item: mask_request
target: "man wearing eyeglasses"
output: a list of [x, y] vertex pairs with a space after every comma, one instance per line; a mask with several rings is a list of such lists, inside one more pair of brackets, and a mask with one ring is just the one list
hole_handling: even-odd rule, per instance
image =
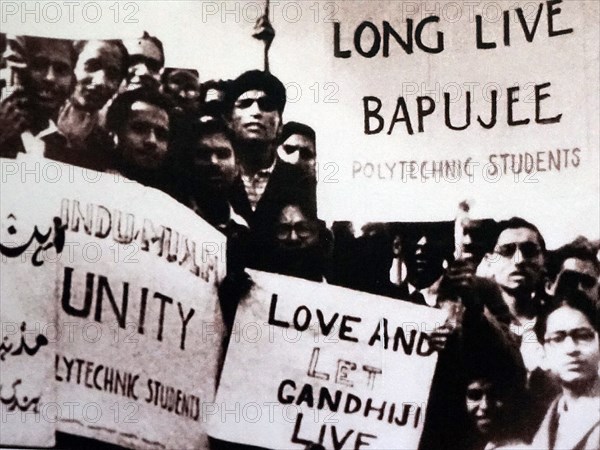
[[579, 290], [559, 295], [541, 313], [536, 326], [536, 334], [544, 349], [546, 366], [560, 382], [560, 393], [549, 406], [531, 444], [531, 449], [566, 450], [590, 450], [599, 448], [600, 436], [600, 379], [599, 375], [600, 353], [598, 330], [598, 308], [592, 299]]
[[230, 83], [228, 90], [229, 123], [234, 135], [234, 148], [241, 172], [233, 187], [230, 199], [233, 208], [249, 223], [256, 247], [255, 258], [249, 262], [252, 267], [260, 268], [265, 246], [269, 244], [269, 240], [281, 209], [288, 204], [303, 204], [311, 215], [316, 215], [316, 200], [315, 181], [299, 168], [277, 159], [277, 148], [280, 141], [282, 129], [282, 116], [286, 101], [286, 90], [280, 80], [268, 72], [253, 70], [244, 73]]
[[277, 221], [271, 247], [270, 266], [265, 268], [272, 272], [288, 275], [315, 281], [322, 281], [326, 273], [326, 266], [327, 258], [331, 249], [332, 238], [324, 223], [307, 213], [301, 205], [289, 204], [282, 209]]
[[509, 308], [515, 324], [523, 324], [536, 318], [541, 292], [540, 288], [544, 278], [544, 266], [546, 249], [544, 240], [537, 227], [521, 218], [512, 218], [499, 224], [499, 231], [493, 254], [487, 254], [487, 261], [489, 272], [489, 277], [495, 280], [503, 290], [503, 297]]
[[542, 351], [533, 330], [540, 308], [546, 296], [544, 289], [546, 248], [544, 239], [535, 225], [521, 218], [514, 217], [498, 224], [498, 233], [493, 252], [487, 254], [483, 264], [487, 264], [486, 271], [487, 277], [493, 279], [500, 286], [503, 299], [509, 310], [510, 331], [519, 348], [530, 377], [537, 377], [538, 368], [542, 365]]

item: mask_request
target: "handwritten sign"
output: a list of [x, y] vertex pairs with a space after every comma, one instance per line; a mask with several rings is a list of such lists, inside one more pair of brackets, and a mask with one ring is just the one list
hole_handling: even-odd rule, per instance
[[429, 392], [437, 355], [430, 347], [428, 334], [436, 324], [443, 323], [445, 312], [345, 289], [282, 276], [252, 271], [255, 288], [239, 307], [230, 342], [215, 405], [210, 411], [210, 435], [219, 439], [270, 448], [302, 448], [311, 442], [321, 443], [326, 448], [416, 448], [421, 434]]
[[[0, 441], [1, 445], [38, 446], [54, 446], [57, 415], [56, 391], [52, 381], [54, 377], [54, 357], [57, 346], [56, 332], [57, 304], [55, 294], [57, 259], [64, 247], [65, 234], [60, 219], [49, 214], [41, 208], [31, 206], [31, 193], [19, 183], [3, 183], [0, 192], [2, 208], [0, 243], [0, 403], [1, 425]], [[3, 161], [2, 174], [6, 173]]]
[[[53, 183], [40, 179], [38, 183], [24, 184], [12, 166], [6, 184], [27, 193], [48, 218], [56, 217], [64, 236], [64, 249], [54, 263], [54, 287], [46, 295], [59, 312], [57, 324], [60, 334], [52, 361], [52, 378], [56, 384], [58, 404], [62, 407], [56, 421], [58, 431], [94, 438], [133, 448], [207, 447], [202, 404], [213, 400], [222, 338], [222, 325], [216, 287], [225, 274], [226, 238], [189, 210], [165, 194], [122, 178], [42, 160], [41, 165], [52, 165], [64, 175]], [[49, 255], [43, 252], [38, 255], [42, 261]]]
[[[534, 2], [445, 2], [436, 3], [384, 1], [338, 3], [333, 21], [320, 25], [327, 62], [321, 65], [323, 78], [335, 80], [339, 89], [337, 102], [317, 105], [319, 153], [322, 172], [319, 187], [319, 215], [326, 219], [365, 221], [422, 221], [453, 220], [459, 202], [470, 198], [478, 216], [505, 219], [518, 214], [539, 225], [552, 248], [579, 234], [598, 237], [599, 218], [598, 193], [599, 147], [597, 98], [599, 61], [598, 2], [538, 1]], [[590, 217], [590, 221], [579, 221], [580, 216]]]

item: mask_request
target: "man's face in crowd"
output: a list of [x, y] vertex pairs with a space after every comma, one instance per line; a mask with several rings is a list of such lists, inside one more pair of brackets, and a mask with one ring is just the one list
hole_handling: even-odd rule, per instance
[[282, 211], [279, 217], [276, 232], [276, 238], [278, 245], [281, 249], [305, 249], [313, 246], [317, 244], [319, 238], [318, 234], [318, 230], [315, 222], [308, 219], [299, 207], [294, 205], [288, 205]]
[[160, 71], [163, 65], [163, 56], [161, 50], [151, 41], [147, 39], [140, 39], [138, 40], [126, 43], [129, 56], [129, 61], [127, 79], [128, 89], [131, 90], [141, 87], [154, 88], [158, 89], [160, 82]]
[[566, 385], [575, 385], [592, 381], [598, 377], [598, 371], [600, 360], [600, 351], [598, 334], [585, 315], [578, 310], [567, 306], [563, 306], [548, 315], [546, 330], [544, 337], [544, 347], [546, 359], [546, 366]]
[[495, 250], [496, 256], [490, 263], [490, 267], [496, 282], [509, 291], [533, 292], [542, 275], [544, 259], [540, 241], [536, 232], [528, 228], [505, 229], [499, 236]]
[[407, 270], [407, 281], [418, 289], [422, 289], [428, 287], [436, 281], [443, 273], [443, 262], [447, 256], [445, 252], [445, 244], [431, 233], [416, 238], [416, 243], [414, 238], [409, 240], [403, 248], [404, 260]]
[[485, 379], [477, 379], [468, 384], [466, 394], [466, 402], [467, 412], [472, 422], [480, 433], [485, 436], [490, 435], [498, 426], [499, 417], [505, 405], [504, 396], [495, 389], [492, 383]]
[[74, 102], [87, 111], [99, 111], [104, 105], [116, 93], [122, 78], [122, 66], [124, 59], [121, 51], [116, 45], [103, 41], [90, 41], [85, 46], [79, 57], [74, 71], [77, 82], [73, 96]]
[[170, 97], [174, 102], [177, 105], [185, 110], [194, 110], [198, 105], [198, 101], [200, 94], [199, 80], [193, 73], [183, 70], [176, 70], [168, 75], [163, 88], [164, 93]]
[[141, 170], [156, 170], [164, 163], [168, 153], [169, 127], [169, 118], [166, 111], [154, 105], [139, 101], [132, 104], [127, 120], [119, 136], [119, 145], [121, 149], [123, 158], [127, 165]]
[[224, 191], [232, 185], [237, 174], [237, 170], [233, 147], [229, 138], [223, 132], [217, 132], [199, 138], [196, 152], [193, 159], [193, 164], [200, 184], [207, 186], [216, 191]]
[[311, 175], [315, 175], [316, 155], [315, 144], [309, 137], [299, 134], [293, 134], [287, 138], [281, 146], [281, 150], [283, 151], [282, 159], [293, 164], [297, 165]]
[[597, 267], [592, 261], [575, 258], [568, 258], [562, 263], [561, 270], [551, 288], [550, 291], [552, 295], [561, 284], [564, 288], [578, 290], [582, 291], [592, 298], [598, 297], [599, 278], [600, 274]]
[[74, 78], [73, 73], [72, 49], [71, 44], [44, 40], [28, 59], [26, 86], [34, 107], [38, 108], [47, 114], [53, 114], [59, 109], [71, 93]]
[[233, 106], [231, 121], [233, 130], [239, 140], [246, 142], [261, 143], [272, 143], [278, 138], [281, 128], [281, 117], [277, 109], [275, 101], [262, 91], [256, 90], [251, 90], [242, 94], [235, 102]]
[[206, 91], [205, 97], [201, 103], [201, 108], [200, 121], [209, 121], [215, 119], [223, 118], [226, 108], [225, 103], [225, 97], [226, 95], [224, 89], [212, 87]]

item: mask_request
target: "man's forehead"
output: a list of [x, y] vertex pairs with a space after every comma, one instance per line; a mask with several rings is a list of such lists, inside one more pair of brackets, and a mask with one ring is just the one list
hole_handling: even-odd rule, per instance
[[233, 149], [233, 147], [230, 140], [224, 132], [216, 132], [198, 138], [198, 143], [200, 147], [207, 148], [215, 147], [222, 148], [228, 148]]
[[168, 113], [164, 109], [157, 106], [153, 104], [142, 101], [135, 101], [131, 106], [130, 110], [132, 114], [136, 116], [153, 117], [159, 117], [167, 121], [168, 121]]
[[592, 261], [584, 260], [577, 258], [568, 258], [563, 262], [562, 266], [562, 270], [568, 270], [588, 274], [597, 277], [598, 275], [598, 271], [596, 267]]
[[265, 91], [259, 90], [248, 90], [241, 94], [238, 98], [238, 100], [249, 99], [257, 99], [265, 97], [268, 97], [268, 95]]
[[293, 223], [306, 220], [306, 218], [302, 212], [300, 208], [294, 205], [287, 205], [282, 211], [280, 219], [284, 223]]
[[96, 57], [113, 60], [121, 59], [121, 51], [117, 45], [108, 42], [98, 41], [89, 41], [84, 47], [80, 55], [79, 56], [79, 60], [84, 60]]
[[194, 84], [198, 83], [198, 77], [191, 73], [187, 71], [180, 70], [172, 72], [167, 78], [168, 82], [181, 84], [186, 83]]
[[290, 145], [308, 147], [312, 147], [313, 143], [311, 139], [306, 136], [299, 134], [292, 134], [292, 135], [288, 137], [284, 143], [286, 145]]
[[62, 43], [49, 41], [51, 42], [42, 42], [31, 54], [31, 59], [40, 59], [42, 58], [49, 61], [59, 61], [68, 63], [70, 66], [72, 63], [72, 57], [73, 51], [70, 45]]
[[151, 41], [147, 39], [140, 39], [131, 41], [125, 43], [127, 50], [130, 56], [141, 55], [159, 61], [162, 59], [162, 53], [158, 47]]
[[580, 311], [569, 306], [562, 306], [554, 311], [548, 316], [547, 321], [546, 332], [567, 331], [573, 329], [585, 327], [589, 327], [590, 324], [585, 315]]
[[506, 229], [500, 233], [497, 241], [497, 245], [502, 245], [512, 243], [532, 242], [540, 244], [539, 235], [533, 230], [528, 228], [522, 227], [520, 228], [512, 228]]
[[485, 378], [477, 378], [472, 380], [471, 380], [468, 386], [468, 389], [484, 389], [482, 390], [490, 389], [492, 386], [492, 382], [489, 380]]
[[215, 88], [211, 88], [207, 90], [206, 95], [205, 101], [207, 102], [214, 101], [218, 101], [222, 100], [225, 94], [224, 90], [222, 90]]

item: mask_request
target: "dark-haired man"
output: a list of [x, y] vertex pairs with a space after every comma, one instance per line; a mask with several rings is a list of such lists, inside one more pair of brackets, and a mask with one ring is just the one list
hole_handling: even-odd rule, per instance
[[551, 295], [560, 295], [572, 290], [579, 290], [585, 292], [589, 297], [598, 301], [600, 269], [600, 263], [596, 256], [597, 250], [585, 237], [580, 237], [571, 242], [550, 253], [548, 259], [547, 267], [548, 271], [547, 292]]
[[102, 171], [109, 167], [114, 157], [112, 153], [113, 142], [106, 131], [99, 125], [100, 117], [99, 112], [117, 91], [127, 69], [127, 51], [120, 40], [93, 40], [91, 41], [79, 41], [74, 44], [78, 57], [74, 72], [76, 79], [76, 83], [72, 96], [61, 109], [58, 120], [58, 126], [62, 133], [69, 139], [71, 150], [64, 162]]
[[232, 220], [247, 227], [245, 220], [235, 213], [229, 202], [228, 196], [231, 188], [238, 174], [238, 170], [232, 142], [231, 131], [223, 121], [212, 121], [205, 123], [196, 122], [192, 125], [189, 133], [182, 142], [178, 139], [177, 143], [182, 154], [182, 160], [187, 169], [186, 181], [184, 186], [185, 192], [183, 202], [192, 208], [195, 212], [217, 228], [224, 230]]
[[199, 107], [200, 101], [200, 88], [199, 75], [198, 71], [194, 69], [172, 68], [165, 68], [161, 77], [161, 91], [170, 98], [178, 112], [182, 114], [191, 113], [196, 113]]
[[201, 85], [200, 118], [200, 122], [207, 122], [215, 120], [224, 121], [227, 113], [227, 93], [229, 81], [223, 80], [208, 80]]
[[444, 223], [420, 223], [414, 226], [405, 226], [401, 240], [401, 253], [406, 269], [406, 278], [400, 286], [404, 291], [404, 297], [415, 303], [424, 305], [437, 306], [439, 286], [445, 271], [445, 267], [452, 259], [453, 245], [450, 222]]
[[206, 221], [226, 235], [228, 239], [227, 256], [228, 273], [238, 273], [245, 265], [247, 236], [249, 231], [245, 219], [235, 212], [229, 201], [229, 193], [239, 172], [233, 148], [231, 130], [223, 121], [214, 120], [206, 123], [195, 121], [186, 130], [186, 134], [177, 136], [175, 142], [179, 157], [179, 178], [184, 183], [178, 190], [178, 198]]
[[544, 239], [536, 226], [521, 218], [515, 217], [499, 223], [497, 236], [493, 253], [487, 254], [482, 264], [486, 264], [486, 275], [500, 286], [503, 299], [509, 310], [510, 316], [510, 329], [518, 344], [527, 369], [531, 373], [541, 366], [542, 351], [534, 335], [533, 330], [540, 308], [546, 298], [544, 290], [546, 247]]
[[20, 153], [33, 154], [50, 158], [59, 158], [67, 149], [67, 140], [58, 130], [56, 123], [58, 111], [72, 91], [74, 78], [73, 71], [76, 55], [71, 42], [64, 40], [18, 36], [12, 44], [24, 58], [24, 64], [19, 78], [23, 84], [0, 104], [0, 156], [14, 158]]
[[116, 170], [126, 177], [143, 184], [163, 190], [167, 190], [169, 185], [170, 169], [169, 153], [170, 147], [170, 113], [172, 105], [168, 99], [157, 91], [143, 88], [120, 94], [109, 108], [107, 118], [107, 126], [117, 136], [117, 148], [116, 152], [118, 159]]
[[244, 73], [229, 85], [228, 94], [229, 117], [235, 140], [234, 147], [240, 168], [240, 175], [232, 189], [231, 202], [235, 210], [245, 218], [250, 226], [257, 249], [257, 259], [252, 265], [260, 268], [259, 251], [260, 247], [267, 244], [280, 211], [286, 204], [301, 204], [311, 215], [316, 213], [316, 201], [315, 182], [299, 168], [278, 160], [276, 154], [282, 131], [282, 116], [286, 101], [286, 92], [282, 82], [270, 73], [255, 70]]
[[165, 59], [163, 45], [161, 41], [156, 37], [144, 32], [143, 36], [137, 39], [125, 40], [124, 43], [129, 55], [129, 61], [126, 82], [126, 90], [132, 90], [142, 87], [159, 90], [160, 84], [160, 71], [164, 67]]
[[314, 177], [316, 176], [316, 135], [314, 129], [307, 125], [296, 122], [287, 122], [283, 127], [282, 135], [281, 139], [282, 143], [278, 150], [278, 154], [281, 159], [292, 164], [299, 166], [309, 174]]
[[497, 282], [502, 289], [504, 299], [508, 306], [513, 317], [513, 324], [526, 323], [536, 317], [540, 291], [544, 277], [544, 268], [546, 249], [545, 242], [537, 227], [524, 219], [515, 217], [499, 224], [497, 237], [493, 254], [487, 254], [488, 276]]

